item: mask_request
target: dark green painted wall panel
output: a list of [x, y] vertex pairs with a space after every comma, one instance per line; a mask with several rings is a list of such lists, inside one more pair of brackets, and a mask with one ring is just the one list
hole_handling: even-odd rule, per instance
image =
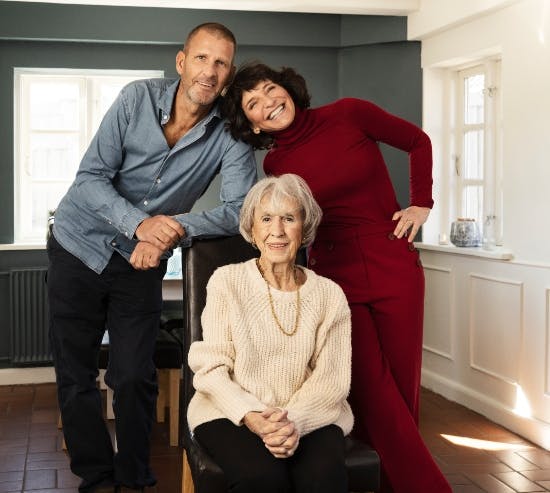
[[[276, 67], [292, 66], [304, 75], [313, 96], [312, 105], [318, 106], [344, 95], [369, 99], [395, 113], [419, 124], [421, 120], [421, 97], [420, 50], [418, 44], [406, 42], [406, 23], [405, 18], [369, 16], [352, 16], [213, 11], [200, 10], [86, 6], [0, 1], [0, 196], [2, 200], [0, 211], [0, 243], [11, 243], [13, 239], [13, 67], [30, 67], [152, 69], [164, 70], [167, 76], [175, 76], [174, 58], [188, 30], [202, 22], [214, 20], [227, 24], [235, 33], [239, 42], [237, 63], [258, 59]], [[0, 365], [9, 365], [9, 285], [7, 273], [10, 269], [43, 266], [47, 263], [45, 251], [0, 251]], [[397, 187], [400, 200], [406, 199], [408, 182], [406, 160], [399, 151], [385, 150], [392, 177]], [[218, 201], [219, 185], [216, 181], [195, 208], [200, 209]], [[264, 152], [258, 152], [260, 166]]]
[[[396, 42], [342, 49], [340, 53], [340, 95], [364, 98], [374, 102], [390, 112], [421, 126], [422, 104], [422, 78], [420, 64], [420, 42]], [[382, 150], [396, 190], [399, 203], [404, 207], [409, 206], [409, 190], [408, 157], [404, 152], [382, 145]]]
[[340, 43], [342, 47], [402, 41], [406, 40], [407, 30], [407, 21], [406, 17], [389, 16], [371, 16], [343, 15], [341, 19], [341, 38]]
[[339, 46], [339, 31], [340, 15], [281, 13], [133, 7], [109, 7], [93, 5], [74, 5], [16, 2], [0, 2], [0, 39], [65, 40], [102, 42], [179, 44], [193, 27], [204, 22], [223, 22], [233, 31], [241, 45], [289, 46]]

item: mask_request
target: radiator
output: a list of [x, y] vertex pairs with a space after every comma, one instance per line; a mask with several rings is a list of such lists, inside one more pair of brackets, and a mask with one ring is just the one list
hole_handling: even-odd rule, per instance
[[51, 363], [52, 357], [49, 345], [48, 332], [48, 311], [47, 294], [45, 280], [47, 269], [42, 268], [38, 269], [10, 270], [10, 311], [11, 333], [10, 358], [13, 365], [30, 366]]

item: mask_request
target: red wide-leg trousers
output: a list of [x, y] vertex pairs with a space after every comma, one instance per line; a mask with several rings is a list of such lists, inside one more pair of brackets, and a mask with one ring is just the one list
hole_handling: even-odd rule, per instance
[[354, 434], [371, 444], [380, 455], [382, 467], [382, 493], [450, 493], [451, 489], [425, 445], [418, 430], [418, 419], [423, 327], [424, 277], [418, 253], [406, 238], [398, 239], [391, 233], [393, 224], [372, 226], [341, 237], [340, 232], [319, 235], [310, 253], [310, 266], [318, 272], [338, 282], [346, 292], [352, 313], [352, 380], [350, 402], [355, 417]]

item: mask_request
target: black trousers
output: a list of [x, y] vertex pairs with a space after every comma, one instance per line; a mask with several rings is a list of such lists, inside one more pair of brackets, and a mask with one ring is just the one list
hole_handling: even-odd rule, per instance
[[224, 472], [228, 485], [228, 492], [235, 493], [343, 493], [348, 492], [345, 459], [344, 437], [342, 430], [336, 425], [326, 426], [302, 437], [295, 453], [291, 458], [277, 459], [268, 451], [260, 438], [245, 426], [236, 426], [228, 419], [218, 419], [198, 426], [194, 432], [196, 438], [207, 451]]
[[[162, 306], [162, 281], [166, 268], [166, 261], [158, 268], [146, 271], [136, 271], [120, 254], [114, 253], [108, 265], [101, 274], [97, 274], [68, 252], [51, 235], [48, 245], [49, 264], [47, 281], [50, 315], [49, 329], [57, 381], [59, 405], [62, 417], [64, 434], [73, 472], [83, 479], [78, 490], [85, 493], [100, 485], [121, 484], [131, 487], [138, 487], [155, 484], [156, 480], [149, 466], [150, 436], [158, 390], [153, 356]], [[115, 426], [118, 452], [114, 453], [110, 437], [103, 417], [100, 394], [96, 382], [98, 371], [98, 356], [102, 338], [107, 327], [110, 335], [109, 364], [105, 381], [114, 391]]]

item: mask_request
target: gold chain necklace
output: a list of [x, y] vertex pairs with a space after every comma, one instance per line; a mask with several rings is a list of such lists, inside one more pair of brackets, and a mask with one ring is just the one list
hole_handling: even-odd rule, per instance
[[269, 302], [272, 314], [278, 328], [282, 333], [288, 336], [293, 336], [296, 332], [299, 326], [300, 314], [301, 303], [300, 302], [300, 287], [297, 280], [297, 269], [298, 268], [294, 267], [294, 279], [297, 287], [296, 296], [296, 305], [297, 305], [295, 322], [293, 329], [289, 332], [286, 331], [281, 324], [276, 314], [275, 310], [272, 296], [270, 286], [267, 280], [263, 269], [260, 264], [259, 258], [256, 259], [256, 264], [259, 271], [266, 284], [267, 288]]

